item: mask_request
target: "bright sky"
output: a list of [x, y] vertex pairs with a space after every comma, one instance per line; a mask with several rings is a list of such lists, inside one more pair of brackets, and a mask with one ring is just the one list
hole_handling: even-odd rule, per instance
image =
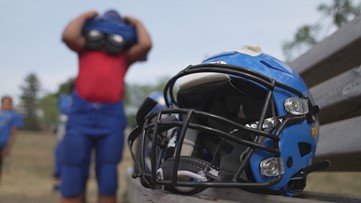
[[11, 95], [17, 100], [20, 94], [20, 87], [26, 75], [32, 72], [37, 74], [41, 82], [43, 94], [50, 92], [54, 92], [58, 89], [58, 85], [77, 74], [77, 56], [66, 47], [61, 41], [61, 33], [68, 22], [83, 12], [94, 9], [101, 13], [110, 8], [116, 9], [123, 15], [135, 16], [143, 22], [151, 35], [154, 45], [146, 62], [134, 64], [129, 71], [126, 77], [127, 83], [153, 83], [163, 76], [169, 76], [173, 75], [190, 64], [196, 64], [200, 62], [207, 56], [223, 51], [239, 48], [245, 45], [260, 45], [263, 51], [284, 60], [282, 53], [281, 46], [284, 41], [292, 38], [297, 28], [302, 25], [314, 23], [321, 17], [316, 8], [323, 1], [319, 0], [292, 1], [288, 0], [269, 1], [263, 0], [248, 1], [234, 0], [209, 0], [205, 1], [195, 0], [170, 1], [150, 0], [117, 1], [113, 0], [90, 1], [72, 0], [51, 1], [47, 0], [0, 0], [0, 95]]

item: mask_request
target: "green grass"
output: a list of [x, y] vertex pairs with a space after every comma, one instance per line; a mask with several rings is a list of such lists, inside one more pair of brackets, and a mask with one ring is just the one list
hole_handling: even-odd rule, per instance
[[[53, 152], [56, 141], [56, 137], [50, 133], [38, 132], [29, 132], [19, 131], [17, 137], [16, 142], [12, 151], [10, 158], [6, 160], [0, 185], [0, 203], [45, 203], [60, 202], [60, 197], [59, 193], [52, 190], [53, 182], [52, 176], [54, 159], [53, 158]], [[118, 191], [118, 201], [124, 201], [126, 188], [125, 179], [126, 170], [131, 164], [131, 159], [128, 153], [125, 153], [122, 162], [119, 167], [120, 177], [119, 176], [120, 188]], [[88, 183], [87, 193], [89, 203], [96, 202], [97, 189], [93, 170]]]
[[[57, 192], [53, 192], [52, 189], [53, 151], [56, 141], [55, 136], [49, 133], [44, 133], [24, 132], [20, 131], [13, 150], [10, 159], [6, 160], [2, 180], [0, 187], [0, 203], [47, 203], [60, 202], [60, 196]], [[308, 179], [307, 191], [312, 191], [333, 193], [340, 194], [361, 195], [361, 173], [357, 172], [349, 173], [344, 173], [326, 172], [324, 173], [315, 173], [310, 175]], [[132, 163], [127, 148], [125, 148], [123, 160], [119, 167], [120, 177], [119, 176], [120, 188], [118, 194], [119, 201], [123, 201], [126, 196], [126, 189], [125, 180], [126, 168], [130, 167]], [[88, 186], [88, 197], [89, 203], [95, 203], [97, 191], [96, 184], [94, 178], [94, 172], [92, 172]]]

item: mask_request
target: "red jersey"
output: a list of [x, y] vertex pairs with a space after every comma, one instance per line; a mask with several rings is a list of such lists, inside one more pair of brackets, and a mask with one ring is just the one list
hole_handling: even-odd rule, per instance
[[124, 89], [124, 81], [126, 72], [128, 67], [127, 66], [126, 57], [124, 53], [116, 56], [110, 55], [102, 51], [85, 51], [79, 54], [79, 73], [76, 82], [75, 88], [78, 94], [83, 98], [89, 101], [94, 102], [108, 103], [122, 101], [123, 97]]

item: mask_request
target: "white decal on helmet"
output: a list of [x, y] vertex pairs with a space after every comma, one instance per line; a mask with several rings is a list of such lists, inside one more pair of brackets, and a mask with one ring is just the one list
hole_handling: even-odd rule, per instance
[[257, 56], [261, 54], [262, 52], [261, 47], [257, 46], [244, 46], [240, 49], [237, 49], [234, 51], [245, 54], [252, 56]]

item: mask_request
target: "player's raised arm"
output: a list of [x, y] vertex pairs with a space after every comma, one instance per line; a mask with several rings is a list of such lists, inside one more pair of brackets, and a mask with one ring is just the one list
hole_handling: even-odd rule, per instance
[[152, 41], [150, 36], [148, 32], [142, 22], [137, 19], [133, 17], [128, 16], [124, 16], [124, 20], [130, 24], [135, 27], [137, 34], [137, 43], [130, 48], [127, 52], [128, 64], [129, 65], [137, 61], [145, 61], [147, 57], [148, 52], [151, 50], [152, 46]]
[[95, 11], [89, 11], [82, 14], [70, 22], [69, 23], [65, 28], [62, 34], [62, 39], [68, 47], [72, 50], [76, 52], [80, 52], [85, 47], [86, 41], [82, 34], [82, 30], [84, 23], [88, 20], [97, 16], [99, 14]]

